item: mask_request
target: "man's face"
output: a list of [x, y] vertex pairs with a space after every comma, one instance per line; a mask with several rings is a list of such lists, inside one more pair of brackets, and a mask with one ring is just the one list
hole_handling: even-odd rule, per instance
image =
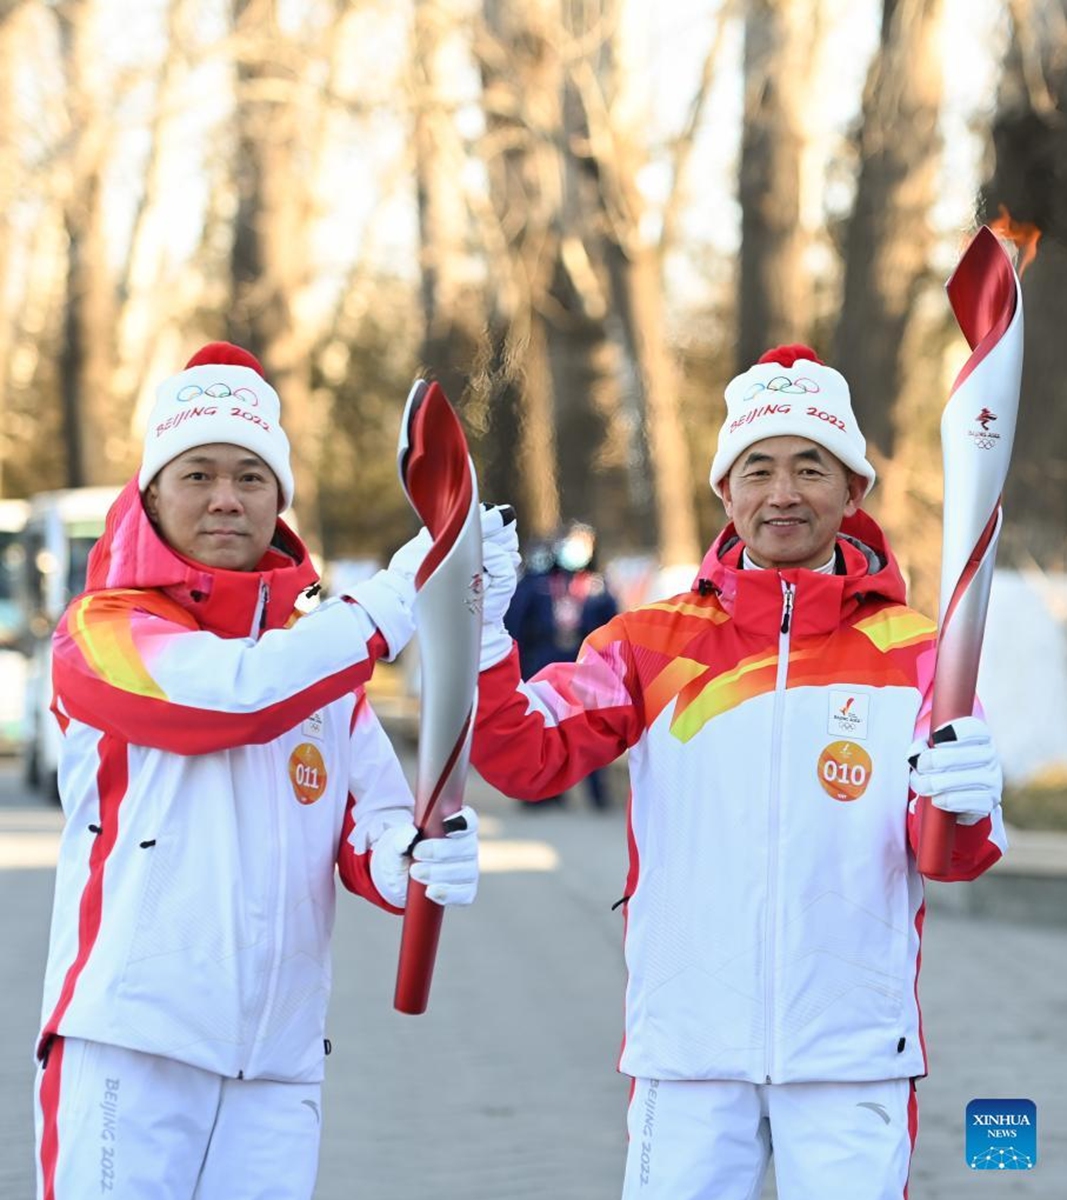
[[773, 568], [797, 567], [818, 568], [830, 560], [843, 517], [855, 513], [865, 488], [865, 480], [849, 470], [827, 450], [804, 437], [780, 436], [761, 440], [745, 450], [731, 468], [721, 487], [724, 505], [752, 559], [762, 567]]
[[145, 509], [166, 542], [183, 556], [208, 566], [241, 571], [254, 570], [271, 542], [279, 509], [279, 487], [276, 477], [262, 459], [246, 449], [228, 444], [212, 444], [192, 448], [166, 464], [144, 492]]

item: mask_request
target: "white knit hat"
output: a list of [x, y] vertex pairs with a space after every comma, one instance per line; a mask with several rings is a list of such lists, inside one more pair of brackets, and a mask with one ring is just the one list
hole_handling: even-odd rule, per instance
[[848, 468], [868, 480], [864, 496], [873, 488], [877, 473], [865, 457], [866, 443], [853, 414], [848, 385], [842, 374], [823, 364], [811, 349], [802, 345], [780, 346], [764, 354], [756, 364], [730, 382], [725, 391], [727, 410], [710, 473], [711, 487], [721, 497], [721, 483], [742, 453], [751, 445], [766, 438], [790, 435], [803, 437], [827, 449]]
[[185, 370], [163, 381], [157, 388], [157, 398], [147, 424], [139, 483], [142, 492], [165, 465], [192, 447], [217, 443], [236, 445], [257, 454], [273, 471], [282, 493], [283, 509], [292, 503], [294, 487], [288, 439], [280, 424], [280, 398], [265, 378], [259, 361], [250, 353], [229, 343], [217, 342], [205, 346], [190, 359]]

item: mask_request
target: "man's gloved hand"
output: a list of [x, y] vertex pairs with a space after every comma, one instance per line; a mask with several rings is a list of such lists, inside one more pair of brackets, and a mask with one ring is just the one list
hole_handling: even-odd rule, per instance
[[971, 826], [991, 814], [1001, 801], [1002, 770], [988, 727], [981, 719], [970, 715], [939, 727], [934, 734], [935, 745], [931, 747], [919, 739], [908, 749], [911, 766], [910, 785], [917, 795], [930, 797], [936, 808], [956, 814], [958, 823]]
[[485, 670], [503, 660], [511, 652], [512, 640], [504, 625], [504, 618], [516, 589], [521, 558], [518, 547], [518, 532], [513, 509], [509, 506], [492, 506], [483, 503], [481, 515], [483, 542], [483, 575], [484, 581], [480, 670]]
[[396, 907], [406, 907], [408, 877], [426, 885], [428, 898], [443, 906], [470, 905], [475, 899], [479, 876], [478, 857], [478, 816], [471, 807], [465, 806], [445, 821], [445, 837], [419, 839], [416, 827], [408, 822], [388, 828], [376, 841], [371, 849], [370, 872], [374, 885], [385, 900]]
[[415, 576], [434, 540], [424, 526], [416, 536], [399, 548], [390, 561], [388, 568], [379, 571], [369, 579], [358, 584], [348, 595], [364, 608], [387, 642], [389, 651], [387, 661], [395, 659], [408, 642], [414, 631]]

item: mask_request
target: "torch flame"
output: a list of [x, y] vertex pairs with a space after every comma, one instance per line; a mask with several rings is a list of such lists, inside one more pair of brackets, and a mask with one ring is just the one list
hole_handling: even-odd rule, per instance
[[1017, 248], [1018, 272], [1020, 278], [1036, 256], [1037, 246], [1042, 234], [1040, 229], [1034, 223], [1016, 221], [1005, 205], [999, 204], [999, 217], [990, 224], [990, 229], [1001, 240], [1012, 243]]

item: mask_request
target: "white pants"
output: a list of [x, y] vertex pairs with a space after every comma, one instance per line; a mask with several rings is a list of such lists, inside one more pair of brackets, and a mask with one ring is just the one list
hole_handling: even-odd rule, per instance
[[907, 1079], [859, 1083], [816, 1083], [763, 1085], [726, 1081], [663, 1081], [637, 1079], [628, 1110], [629, 1145], [622, 1200], [758, 1200], [773, 1147], [778, 1200], [903, 1200], [906, 1188], [917, 1119], [913, 1082]]
[[176, 1061], [108, 1045], [68, 1038], [55, 1038], [45, 1068], [38, 1067], [36, 1096], [37, 1200], [78, 1200], [108, 1193], [125, 1200], [310, 1200], [316, 1177], [321, 1125], [321, 1085], [230, 1079]]

